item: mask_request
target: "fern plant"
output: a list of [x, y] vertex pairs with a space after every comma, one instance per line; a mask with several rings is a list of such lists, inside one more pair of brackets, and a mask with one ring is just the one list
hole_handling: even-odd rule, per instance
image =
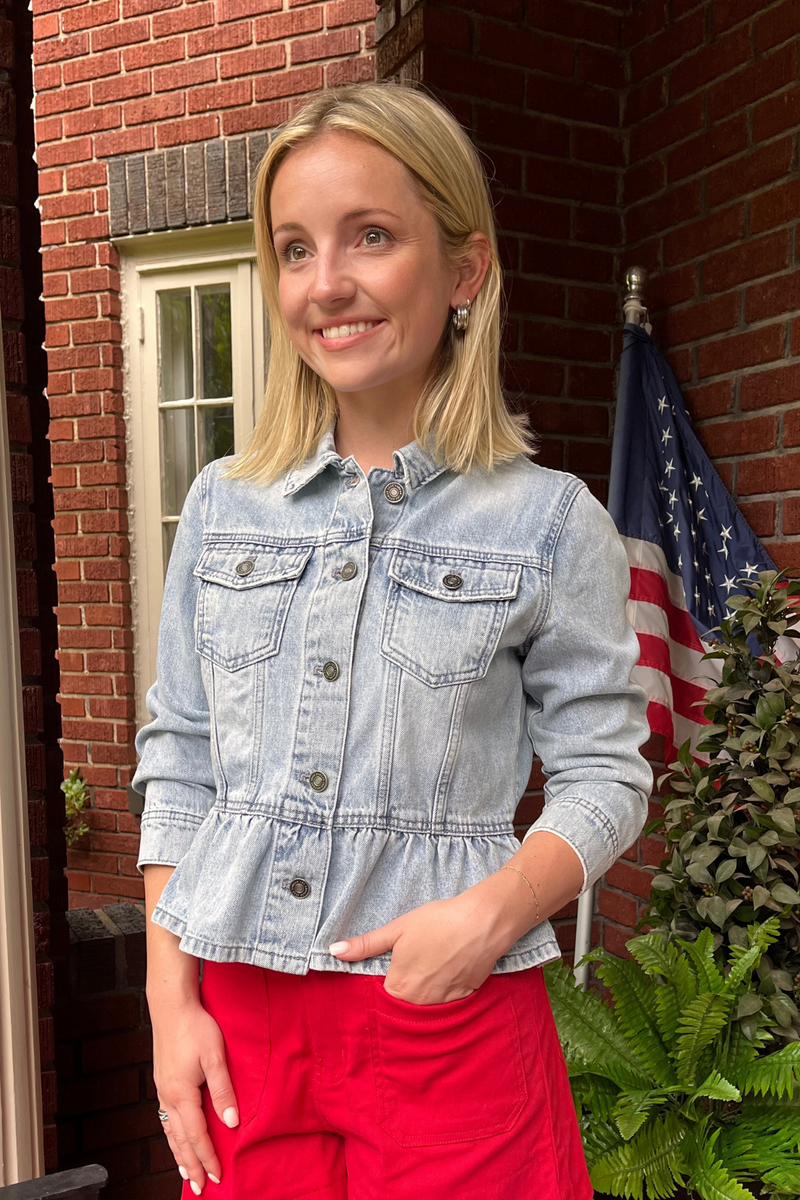
[[[703, 926], [713, 931], [716, 948], [725, 942], [745, 945], [744, 927], [773, 913], [779, 914], [780, 934], [770, 955], [765, 955], [759, 967], [760, 981], [751, 1005], [769, 1012], [773, 1036], [786, 1040], [800, 1039], [800, 898], [797, 856], [800, 832], [800, 658], [780, 663], [774, 651], [779, 636], [800, 636], [794, 627], [800, 583], [785, 580], [783, 573], [770, 571], [749, 582], [741, 580], [749, 593], [730, 597], [731, 616], [721, 623], [713, 651], [704, 657], [722, 659], [722, 684], [706, 692], [704, 714], [710, 722], [697, 749], [710, 755], [706, 765], [694, 761], [687, 741], [659, 785], [669, 779], [663, 814], [646, 824], [645, 834], [661, 833], [666, 843], [666, 856], [654, 871], [650, 902], [636, 926], [680, 934], [692, 940]], [[750, 643], [755, 639], [762, 653], [754, 654]]]
[[79, 816], [88, 804], [89, 796], [86, 782], [83, 778], [79, 766], [71, 770], [68, 778], [62, 781], [60, 787], [65, 795], [65, 811], [67, 819], [67, 823], [63, 828], [68, 846], [72, 846], [85, 834], [89, 831], [89, 827]]
[[[702, 1200], [755, 1200], [750, 1182], [762, 1197], [800, 1197], [800, 1042], [790, 1042], [772, 1053], [763, 1053], [764, 1044], [772, 1041], [767, 1014], [752, 1011], [753, 975], [763, 955], [779, 934], [779, 916], [751, 925], [745, 931], [746, 945], [727, 944], [721, 970], [711, 930], [705, 927], [694, 942], [652, 931], [625, 943], [632, 957], [623, 960], [599, 948], [584, 956], [613, 995], [613, 1007], [593, 992], [577, 989], [572, 971], [558, 958], [544, 966], [552, 1010], [565, 1056], [591, 1180], [597, 1192], [641, 1200], [675, 1197], [679, 1188]], [[745, 1015], [754, 1018], [747, 1029], [742, 1026]]]

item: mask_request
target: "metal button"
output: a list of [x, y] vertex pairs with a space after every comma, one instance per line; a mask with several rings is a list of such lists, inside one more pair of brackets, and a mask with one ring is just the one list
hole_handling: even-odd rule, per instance
[[453, 590], [460, 588], [463, 583], [463, 579], [458, 573], [448, 573], [443, 578], [443, 583], [446, 588]]
[[321, 771], [315, 771], [310, 774], [309, 781], [311, 788], [319, 793], [327, 789], [329, 781], [327, 775]]
[[346, 561], [341, 568], [341, 577], [346, 580], [352, 579], [357, 574], [357, 564], [352, 561]]
[[394, 504], [398, 503], [403, 500], [405, 493], [405, 489], [401, 483], [397, 482], [389, 482], [384, 489], [384, 495], [388, 502]]
[[324, 678], [328, 681], [335, 681], [339, 675], [339, 669], [338, 664], [333, 661], [328, 661], [324, 663], [322, 671]]
[[311, 893], [311, 888], [308, 882], [301, 878], [294, 878], [289, 885], [289, 889], [292, 895], [297, 898], [305, 898]]
[[235, 568], [236, 573], [240, 576], [248, 576], [254, 570], [255, 564], [254, 559], [245, 559], [237, 564]]

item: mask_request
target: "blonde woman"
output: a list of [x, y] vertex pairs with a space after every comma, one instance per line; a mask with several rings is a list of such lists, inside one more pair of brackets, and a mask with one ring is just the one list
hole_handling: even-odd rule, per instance
[[[638, 751], [647, 734], [643, 693], [629, 682], [638, 644], [625, 616], [629, 569], [612, 521], [579, 479], [535, 465], [532, 433], [504, 402], [499, 379], [501, 276], [489, 194], [479, 158], [456, 120], [419, 89], [368, 83], [316, 95], [275, 135], [258, 171], [255, 192], [256, 247], [271, 327], [268, 384], [257, 427], [245, 452], [207, 465], [193, 483], [182, 512], [166, 580], [156, 682], [147, 696], [152, 722], [139, 732], [135, 787], [146, 794], [140, 853], [148, 919], [148, 982], [159, 1115], [189, 1196], [207, 1187], [225, 1200], [445, 1200], [587, 1200], [592, 1194], [565, 1066], [543, 980], [542, 964], [560, 954], [549, 917], [589, 887], [638, 836], [645, 819], [652, 772]], [[547, 775], [544, 811], [519, 845], [511, 824], [536, 751]]]

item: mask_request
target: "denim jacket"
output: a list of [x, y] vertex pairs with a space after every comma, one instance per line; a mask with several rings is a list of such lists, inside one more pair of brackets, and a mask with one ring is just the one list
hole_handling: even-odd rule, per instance
[[[460, 474], [442, 466], [415, 440], [393, 454], [394, 469], [362, 470], [352, 456], [339, 457], [330, 424], [309, 460], [269, 485], [220, 478], [226, 458], [206, 465], [190, 488], [177, 529], [165, 584], [155, 681], [146, 695], [152, 720], [136, 736], [139, 761], [132, 785], [145, 796], [138, 864], [175, 864], [152, 919], [179, 936], [181, 949], [200, 958], [243, 962], [297, 974], [319, 969], [386, 974], [390, 954], [348, 964], [329, 956], [329, 943], [370, 930], [427, 901], [456, 895], [501, 867], [518, 848], [512, 821], [537, 753], [546, 777], [544, 810], [531, 829], [554, 832], [574, 849], [584, 867], [581, 894], [637, 839], [646, 819], [652, 772], [639, 750], [648, 735], [644, 692], [629, 680], [639, 643], [624, 614], [630, 575], [622, 542], [608, 513], [576, 476], [543, 468], [521, 455], [494, 470]], [[518, 971], [560, 956], [552, 925], [543, 919], [498, 960], [494, 972]]]

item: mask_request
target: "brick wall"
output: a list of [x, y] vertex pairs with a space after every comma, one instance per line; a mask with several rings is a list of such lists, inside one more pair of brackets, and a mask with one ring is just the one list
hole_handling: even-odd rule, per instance
[[156, 1113], [157, 1099], [152, 1076], [152, 1033], [145, 993], [145, 916], [143, 907], [127, 901], [96, 908], [74, 908], [69, 912], [70, 954], [58, 973], [55, 1036], [58, 1071], [58, 1144], [60, 1169], [100, 1162], [109, 1172], [109, 1183], [102, 1193], [103, 1200], [177, 1200], [181, 1193], [181, 1181]]
[[56, 1089], [53, 1032], [54, 959], [67, 952], [64, 822], [64, 797], [59, 787], [63, 768], [58, 745], [59, 713], [55, 699], [58, 688], [57, 631], [52, 609], [56, 599], [53, 569], [52, 496], [48, 481], [50, 471], [47, 404], [43, 392], [46, 375], [40, 265], [38, 251], [39, 221], [36, 209], [36, 169], [33, 157], [33, 122], [31, 112], [31, 17], [24, 0], [2, 0], [0, 7], [0, 292], [12, 491], [30, 843], [44, 1129], [45, 1166], [54, 1168], [57, 1160], [55, 1131]]
[[[87, 893], [104, 900], [143, 896], [143, 883], [136, 867], [139, 819], [128, 811], [126, 789], [134, 764], [133, 674], [118, 255], [109, 241], [108, 159], [231, 138], [280, 125], [301, 97], [317, 88], [373, 77], [373, 0], [333, 0], [329, 3], [299, 3], [294, 0], [224, 0], [188, 4], [177, 0], [33, 0], [36, 133], [40, 191], [53, 470], [64, 757], [66, 770], [77, 764], [92, 788], [93, 804], [86, 817], [91, 831], [69, 855], [70, 906], [85, 904]], [[199, 223], [220, 218], [204, 208]]]

